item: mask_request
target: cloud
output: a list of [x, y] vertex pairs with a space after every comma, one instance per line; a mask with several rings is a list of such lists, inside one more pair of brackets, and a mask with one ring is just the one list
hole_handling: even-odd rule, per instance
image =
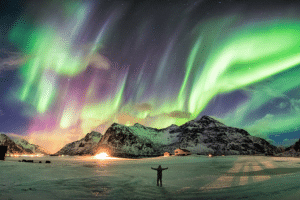
[[265, 138], [267, 142], [268, 142], [273, 145], [277, 144], [275, 142], [275, 141], [269, 138]]
[[258, 136], [261, 137], [265, 137], [266, 133], [268, 133], [276, 130], [274, 128], [272, 125], [275, 120], [275, 116], [270, 114], [268, 114], [264, 117], [260, 119], [255, 121], [254, 123], [249, 126], [245, 127], [246, 130], [252, 135]]
[[169, 117], [178, 118], [190, 118], [191, 117], [191, 113], [187, 112], [177, 111], [173, 111], [167, 114]]
[[3, 133], [6, 135], [11, 139], [13, 140], [18, 138], [25, 139], [25, 137], [20, 135], [18, 135], [14, 133]]
[[299, 116], [299, 112], [291, 112], [287, 114], [282, 114], [276, 115], [268, 114], [264, 117], [256, 121], [250, 125], [243, 128], [245, 129], [252, 135], [259, 136], [265, 138], [269, 135], [271, 134], [278, 133], [284, 133], [293, 132], [299, 129], [300, 125]]
[[98, 53], [97, 51], [92, 53], [91, 54], [91, 49], [96, 48], [91, 44], [86, 44], [79, 47], [81, 48], [77, 51], [84, 53], [82, 54], [86, 56], [82, 59], [84, 59], [88, 62], [86, 63], [85, 63], [98, 69], [102, 69], [107, 70], [111, 68], [111, 62], [108, 58], [103, 55]]
[[27, 61], [28, 57], [27, 57], [20, 53], [16, 52], [11, 52], [3, 50], [0, 50], [0, 56], [1, 54], [0, 63], [0, 71], [3, 70], [13, 70], [18, 68], [22, 65]]
[[109, 60], [109, 59], [102, 55], [98, 53], [94, 53], [91, 57], [89, 61], [89, 65], [90, 65], [94, 67], [99, 69], [103, 69], [107, 70], [110, 69], [111, 63]]
[[300, 99], [295, 99], [293, 98], [290, 100], [291, 104], [291, 105], [294, 111], [295, 110], [297, 112], [299, 112], [300, 110]]
[[286, 108], [288, 104], [289, 103], [283, 102], [281, 102], [277, 107], [281, 109]]
[[141, 103], [143, 104], [136, 105], [136, 109], [139, 111], [143, 112], [144, 111], [148, 111], [152, 109], [152, 106], [150, 104], [146, 103]]
[[286, 139], [288, 138], [284, 139], [281, 143], [278, 143], [278, 145], [283, 145], [281, 146], [287, 147], [292, 145], [296, 143], [299, 139]]
[[117, 122], [121, 124], [128, 125], [134, 125], [136, 123], [144, 124], [145, 122], [145, 120], [144, 119], [135, 117], [130, 115], [126, 113], [122, 113], [118, 115], [117, 118]]

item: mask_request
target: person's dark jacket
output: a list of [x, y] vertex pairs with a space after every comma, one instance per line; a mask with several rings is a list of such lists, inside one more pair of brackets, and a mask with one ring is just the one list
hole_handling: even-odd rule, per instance
[[152, 168], [150, 169], [157, 170], [157, 175], [158, 177], [162, 177], [162, 171], [167, 169], [169, 168], [162, 168], [160, 165], [158, 168], [154, 168], [150, 167]]

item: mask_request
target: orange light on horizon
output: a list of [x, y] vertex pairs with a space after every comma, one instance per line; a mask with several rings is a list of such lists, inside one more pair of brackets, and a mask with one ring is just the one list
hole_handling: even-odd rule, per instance
[[45, 155], [43, 154], [11, 154], [8, 156], [13, 157], [41, 157]]
[[107, 153], [103, 153], [105, 152], [101, 153], [100, 153], [94, 156], [95, 158], [100, 159], [109, 159], [110, 158]]
[[108, 153], [102, 152], [92, 157], [95, 159], [105, 160], [103, 159], [107, 160], [110, 159], [108, 160], [115, 159], [119, 159], [121, 158], [111, 157], [107, 154]]

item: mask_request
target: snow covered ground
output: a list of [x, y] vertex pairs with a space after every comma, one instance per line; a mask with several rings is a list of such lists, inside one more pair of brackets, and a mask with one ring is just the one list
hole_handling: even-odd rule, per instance
[[[300, 199], [300, 158], [271, 157], [257, 156], [242, 156], [210, 157], [193, 155], [185, 157], [163, 157], [139, 159], [120, 159], [98, 160], [91, 157], [47, 157], [25, 158], [43, 162], [41, 163], [33, 163], [17, 162], [24, 158], [9, 158], [4, 161], [0, 161], [0, 200], [11, 199], [15, 200], [38, 199], [259, 199], [289, 199], [293, 200]], [[156, 187], [156, 172], [150, 167], [158, 167], [159, 164], [170, 169], [163, 171], [163, 187]], [[46, 164], [44, 160], [50, 160], [51, 164]]]

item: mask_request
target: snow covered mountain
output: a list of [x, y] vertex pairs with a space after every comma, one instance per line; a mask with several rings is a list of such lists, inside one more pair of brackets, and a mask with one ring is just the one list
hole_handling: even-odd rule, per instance
[[14, 141], [4, 134], [0, 134], [0, 143], [1, 147], [2, 145], [4, 146], [8, 146], [8, 150], [7, 153], [12, 154], [30, 154], [34, 153], [29, 149], [26, 149], [19, 145], [14, 142]]
[[193, 153], [204, 154], [210, 153], [219, 154], [228, 154], [245, 155], [258, 153], [260, 154], [271, 153], [275, 153], [278, 151], [276, 147], [270, 144], [264, 139], [252, 136], [246, 130], [226, 126], [218, 121], [208, 116], [204, 116], [200, 119], [190, 121], [180, 126], [172, 125], [163, 129], [156, 129], [137, 124], [133, 126], [126, 126], [115, 123], [111, 125], [97, 145], [95, 152], [99, 152], [102, 149], [109, 149], [114, 156], [134, 157], [139, 156], [159, 155], [166, 151], [172, 152], [177, 148], [184, 148], [189, 150]]
[[64, 146], [64, 147], [54, 154], [52, 155], [90, 155], [94, 153], [93, 151], [95, 146], [97, 145], [100, 140], [102, 136], [102, 134], [98, 132], [92, 131], [93, 132], [89, 133], [83, 138], [79, 140], [68, 144]]
[[[170, 134], [177, 134], [177, 146], [187, 149], [194, 153], [198, 153], [201, 154], [205, 153], [226, 154], [248, 155], [257, 153], [262, 154], [273, 152], [273, 153], [277, 153], [277, 147], [272, 145], [264, 139], [258, 137], [252, 136], [246, 131], [242, 129], [227, 126], [208, 116], [204, 116], [199, 120], [193, 120], [181, 126], [174, 130], [170, 131]], [[166, 146], [166, 149], [173, 150], [176, 145], [172, 145]]]
[[158, 143], [158, 139], [163, 137], [162, 134], [163, 134], [160, 130], [143, 126], [144, 125], [136, 124], [134, 126], [128, 127], [120, 124], [114, 123], [109, 127], [104, 135], [95, 148], [95, 154], [105, 151], [109, 153], [111, 156], [122, 157], [128, 157], [147, 156], [160, 155], [161, 151], [160, 150], [160, 146]]
[[14, 139], [13, 137], [13, 141], [18, 145], [24, 148], [24, 149], [28, 149], [29, 150], [34, 154], [40, 154], [49, 155], [50, 153], [44, 148], [34, 144], [32, 144], [25, 140], [21, 138], [16, 138]]

